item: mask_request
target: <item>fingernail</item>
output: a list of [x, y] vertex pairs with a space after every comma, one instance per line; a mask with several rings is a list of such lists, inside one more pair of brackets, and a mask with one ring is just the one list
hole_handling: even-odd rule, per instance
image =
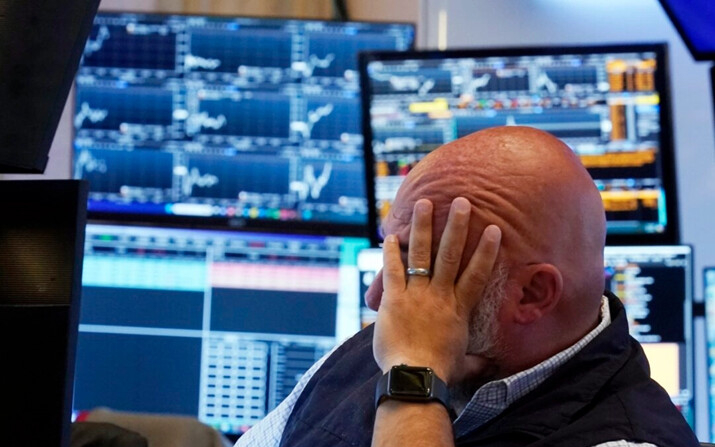
[[502, 236], [501, 231], [499, 227], [495, 225], [490, 225], [485, 228], [485, 229], [483, 233], [483, 237], [484, 237], [491, 241], [496, 242], [500, 242]]
[[397, 241], [397, 237], [393, 234], [389, 234], [384, 238], [384, 242], [387, 243], [396, 243]]
[[460, 197], [458, 197], [453, 200], [452, 204], [453, 208], [456, 212], [464, 213], [470, 211], [471, 206], [469, 202], [466, 198]]
[[422, 212], [426, 212], [430, 211], [432, 205], [430, 201], [421, 199], [415, 203], [415, 210]]

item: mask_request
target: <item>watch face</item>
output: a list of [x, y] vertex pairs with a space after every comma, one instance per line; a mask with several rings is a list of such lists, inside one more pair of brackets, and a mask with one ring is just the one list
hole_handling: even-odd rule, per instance
[[396, 366], [391, 369], [390, 380], [388, 386], [390, 395], [395, 396], [430, 397], [433, 373], [431, 369], [420, 367]]

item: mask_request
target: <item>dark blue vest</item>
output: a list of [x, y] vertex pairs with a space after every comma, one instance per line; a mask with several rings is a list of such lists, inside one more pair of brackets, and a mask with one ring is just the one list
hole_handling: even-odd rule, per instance
[[[664, 390], [649, 377], [649, 367], [641, 346], [629, 336], [625, 312], [619, 299], [609, 294], [612, 324], [535, 390], [516, 402], [493, 420], [456, 440], [456, 446], [565, 446], [570, 447], [593, 446], [606, 441], [623, 439], [635, 442], [650, 442], [660, 447], [679, 446], [699, 446], [697, 439]], [[362, 331], [341, 346], [324, 364], [310, 381], [298, 400], [284, 430], [281, 447], [370, 446], [375, 414], [373, 398], [376, 382], [381, 374], [374, 360], [372, 352], [372, 327]]]

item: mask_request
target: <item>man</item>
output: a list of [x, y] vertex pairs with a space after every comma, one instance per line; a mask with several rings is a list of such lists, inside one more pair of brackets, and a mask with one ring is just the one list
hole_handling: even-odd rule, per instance
[[455, 446], [598, 446], [605, 447], [698, 446], [698, 441], [663, 389], [649, 378], [647, 361], [638, 343], [629, 336], [623, 307], [615, 296], [603, 293], [603, 250], [605, 238], [605, 215], [600, 195], [589, 175], [570, 148], [546, 132], [524, 127], [501, 127], [480, 131], [440, 147], [422, 160], [407, 176], [384, 223], [384, 267], [366, 294], [367, 303], [378, 311], [377, 323], [344, 343], [307, 372], [288, 400], [239, 440], [238, 446]]

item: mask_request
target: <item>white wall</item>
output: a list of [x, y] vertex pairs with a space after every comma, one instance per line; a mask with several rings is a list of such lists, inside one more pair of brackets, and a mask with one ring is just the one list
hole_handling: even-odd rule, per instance
[[[494, 47], [538, 45], [622, 43], [667, 41], [670, 49], [671, 91], [681, 232], [681, 242], [693, 244], [696, 264], [695, 274], [695, 296], [702, 299], [702, 267], [715, 265], [715, 237], [712, 230], [715, 219], [715, 141], [712, 97], [709, 76], [709, 63], [695, 62], [657, 0], [423, 0], [421, 16], [425, 46], [436, 49], [441, 32], [438, 18], [441, 11], [447, 15], [446, 40], [447, 48]], [[694, 327], [699, 336], [696, 340], [696, 425], [699, 438], [707, 440], [707, 385], [705, 377], [706, 369], [702, 321]]]

